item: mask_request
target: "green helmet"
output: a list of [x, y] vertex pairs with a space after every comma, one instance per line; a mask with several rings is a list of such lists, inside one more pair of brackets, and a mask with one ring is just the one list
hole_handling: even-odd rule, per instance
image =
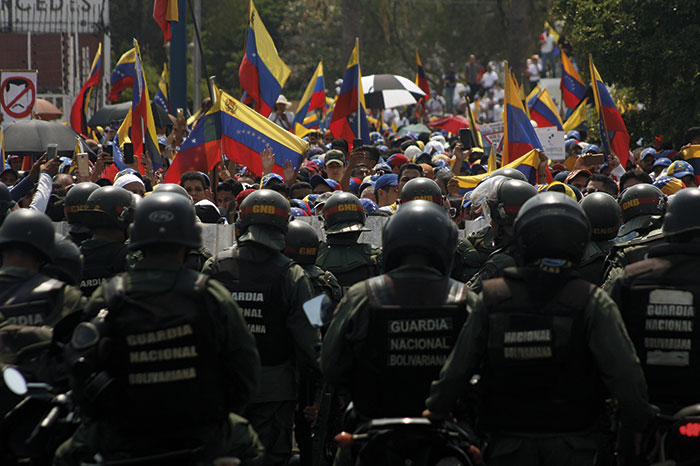
[[694, 232], [694, 236], [700, 235], [700, 188], [691, 187], [683, 189], [671, 197], [668, 206], [668, 208], [663, 220], [663, 231], [666, 236], [670, 237], [672, 241], [679, 239], [675, 235], [680, 235], [685, 233]]
[[434, 181], [428, 178], [422, 177], [418, 177], [410, 180], [403, 186], [400, 197], [401, 204], [416, 200], [424, 200], [432, 202], [442, 206], [443, 202], [443, 197], [442, 192], [438, 184]]
[[181, 195], [185, 197], [190, 200], [192, 199], [188, 192], [181, 186], [177, 184], [171, 183], [163, 183], [155, 186], [153, 190], [153, 194], [158, 193], [172, 193]]
[[42, 273], [60, 280], [71, 285], [76, 285], [80, 282], [83, 271], [84, 258], [78, 246], [72, 241], [59, 234], [55, 234], [55, 252], [53, 262], [42, 267]]
[[8, 212], [15, 204], [8, 187], [4, 183], [0, 182], [0, 225]]
[[596, 192], [590, 194], [583, 198], [580, 204], [587, 216], [591, 225], [591, 239], [594, 241], [608, 240], [616, 237], [621, 223], [621, 209], [616, 199], [608, 193], [602, 192]]
[[90, 228], [104, 227], [118, 229], [125, 231], [133, 220], [134, 200], [132, 193], [123, 188], [111, 186], [105, 186], [97, 189], [90, 194], [88, 198], [88, 209], [82, 212], [83, 223]]
[[54, 257], [55, 250], [54, 227], [49, 217], [44, 214], [32, 209], [19, 209], [8, 214], [0, 227], [0, 250], [6, 245], [14, 243], [20, 243], [31, 247], [44, 256], [47, 262], [51, 262]]
[[289, 223], [288, 231], [285, 238], [286, 244], [284, 248], [283, 253], [299, 264], [314, 264], [318, 253], [319, 239], [317, 234], [313, 227], [307, 223], [301, 220], [294, 220]]
[[241, 202], [238, 226], [243, 234], [238, 238], [238, 242], [252, 241], [277, 250], [282, 250], [285, 244], [284, 235], [286, 233], [291, 215], [291, 210], [288, 200], [278, 192], [267, 189], [254, 191]]
[[445, 275], [449, 274], [455, 252], [457, 239], [457, 228], [455, 224], [442, 207], [430, 202], [418, 199], [403, 206], [386, 222], [382, 232], [382, 240], [384, 268], [388, 271], [400, 265], [402, 257], [407, 253], [418, 253], [424, 256], [431, 264]]
[[83, 219], [82, 213], [89, 209], [88, 208], [87, 200], [91, 193], [100, 188], [100, 186], [95, 183], [89, 182], [81, 182], [72, 186], [67, 193], [64, 202], [64, 209], [67, 222], [81, 224]]
[[521, 171], [514, 168], [501, 168], [489, 174], [489, 177], [494, 176], [498, 176], [498, 175], [517, 180], [528, 182], [527, 178]]
[[664, 214], [666, 203], [666, 196], [659, 188], [647, 183], [641, 183], [632, 186], [624, 190], [620, 197], [619, 202], [622, 212], [623, 221], [626, 222], [635, 217], [642, 215], [650, 215], [660, 216]]
[[149, 195], [139, 203], [135, 210], [129, 245], [129, 249], [140, 249], [145, 246], [155, 244], [171, 244], [184, 246], [194, 250], [202, 245], [201, 236], [201, 227], [196, 223], [194, 207], [190, 200], [179, 194], [172, 192], [161, 192]]
[[515, 179], [504, 178], [490, 193], [486, 201], [488, 206], [491, 217], [498, 225], [506, 227], [512, 226], [518, 213], [525, 202], [531, 198], [537, 195], [537, 189], [526, 181]]
[[339, 192], [333, 194], [326, 202], [323, 208], [322, 213], [325, 224], [325, 229], [327, 234], [333, 234], [363, 231], [366, 218], [366, 214], [360, 200], [355, 195], [345, 192]]
[[543, 258], [554, 259], [566, 259], [575, 263], [579, 262], [589, 240], [590, 225], [584, 211], [574, 200], [562, 193], [549, 191], [542, 193], [528, 200], [521, 208], [514, 223], [514, 235], [516, 242], [516, 247], [527, 264]]

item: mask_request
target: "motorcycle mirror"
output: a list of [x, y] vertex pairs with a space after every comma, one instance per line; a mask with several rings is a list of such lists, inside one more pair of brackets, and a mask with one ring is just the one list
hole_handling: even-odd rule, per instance
[[311, 325], [318, 328], [325, 326], [330, 322], [332, 316], [333, 306], [332, 302], [326, 294], [321, 294], [309, 300], [303, 304], [303, 309]]
[[18, 369], [9, 366], [2, 369], [2, 376], [4, 384], [13, 394], [20, 396], [26, 395], [27, 391], [27, 385], [26, 381], [24, 377]]

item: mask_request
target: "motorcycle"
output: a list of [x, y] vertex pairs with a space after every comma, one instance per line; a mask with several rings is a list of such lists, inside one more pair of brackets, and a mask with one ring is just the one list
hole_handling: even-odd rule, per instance
[[683, 408], [671, 416], [661, 414], [657, 416], [657, 428], [660, 435], [658, 450], [658, 460], [649, 466], [687, 466], [700, 464], [700, 403]]
[[352, 464], [358, 465], [413, 466], [471, 466], [480, 462], [480, 454], [469, 435], [456, 424], [449, 422], [434, 422], [426, 418], [387, 418], [372, 420], [362, 425], [354, 433], [342, 432], [335, 437], [339, 447], [351, 452]]

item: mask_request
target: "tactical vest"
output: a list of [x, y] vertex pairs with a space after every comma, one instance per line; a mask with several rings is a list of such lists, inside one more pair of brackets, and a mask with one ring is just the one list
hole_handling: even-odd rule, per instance
[[488, 314], [489, 327], [486, 359], [481, 372], [483, 395], [483, 409], [479, 421], [485, 432], [571, 432], [584, 430], [592, 426], [603, 411], [602, 387], [593, 358], [589, 351], [584, 325], [584, 310], [595, 289], [594, 285], [580, 279], [568, 280], [553, 298], [543, 302], [535, 302], [537, 290], [529, 289], [525, 282], [528, 269], [506, 269], [504, 277], [485, 281], [483, 285], [483, 298]]
[[331, 244], [323, 243], [320, 248], [316, 263], [320, 267], [324, 270], [327, 270], [334, 274], [343, 290], [343, 294], [346, 294], [348, 289], [356, 283], [377, 275], [379, 271], [377, 264], [373, 260], [371, 256], [371, 246], [367, 244], [354, 243], [348, 244]]
[[368, 334], [364, 349], [358, 358], [358, 365], [352, 377], [352, 396], [356, 409], [364, 416], [372, 418], [382, 417], [421, 416], [429, 393], [430, 383], [438, 378], [439, 372], [450, 353], [467, 316], [466, 303], [468, 290], [463, 283], [448, 278], [429, 285], [424, 279], [392, 278], [388, 274], [366, 280], [368, 299]]
[[321, 268], [313, 264], [302, 265], [304, 271], [310, 280], [314, 290], [314, 296], [325, 294], [337, 305], [342, 298], [343, 294], [342, 289], [331, 272], [322, 270]]
[[104, 347], [110, 349], [101, 353], [102, 365], [117, 382], [117, 395], [108, 400], [107, 416], [115, 425], [128, 430], [132, 434], [139, 431], [151, 431], [155, 426], [161, 431], [181, 430], [183, 426], [200, 425], [223, 420], [227, 417], [230, 382], [222, 370], [224, 363], [216, 343], [216, 326], [220, 325], [205, 308], [207, 276], [183, 268], [173, 288], [164, 294], [130, 297], [124, 274], [114, 277], [103, 287], [108, 313], [108, 335]]
[[0, 290], [0, 313], [10, 324], [35, 326], [52, 325], [60, 320], [62, 308], [65, 283], [42, 274], [38, 273], [24, 281], [18, 281], [9, 285], [3, 285], [4, 289]]
[[651, 258], [628, 266], [626, 270], [626, 285], [622, 290], [620, 309], [630, 337], [634, 344], [646, 377], [650, 403], [684, 406], [700, 401], [700, 319], [696, 304], [700, 299], [700, 284], [697, 278], [700, 255], [684, 256], [679, 254]]
[[262, 263], [246, 261], [239, 258], [237, 249], [228, 249], [217, 255], [218, 271], [211, 276], [220, 281], [232, 294], [233, 298], [241, 308], [249, 329], [255, 338], [262, 365], [267, 366], [281, 365], [290, 361], [293, 357], [293, 341], [286, 322], [290, 306], [284, 301], [283, 292], [284, 278], [290, 266], [294, 264], [292, 260], [280, 253], [274, 254], [270, 260]]
[[80, 289], [84, 296], [89, 298], [98, 286], [111, 277], [118, 273], [123, 272], [125, 267], [126, 247], [124, 244], [117, 242], [110, 242], [99, 248], [84, 248], [85, 242], [80, 248], [84, 258], [84, 262], [82, 278], [80, 284]]

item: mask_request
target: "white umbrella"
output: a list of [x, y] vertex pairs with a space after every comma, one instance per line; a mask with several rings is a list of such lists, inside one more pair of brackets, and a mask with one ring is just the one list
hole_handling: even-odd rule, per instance
[[398, 107], [406, 105], [416, 104], [418, 100], [426, 95], [413, 81], [401, 76], [388, 74], [380, 74], [362, 77], [362, 85], [365, 98], [365, 103], [368, 108], [383, 109]]

